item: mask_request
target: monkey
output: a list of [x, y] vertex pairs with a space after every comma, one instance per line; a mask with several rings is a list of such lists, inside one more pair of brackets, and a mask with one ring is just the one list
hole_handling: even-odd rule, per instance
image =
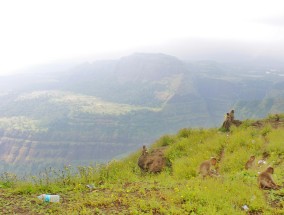
[[230, 121], [230, 114], [228, 113], [226, 113], [225, 117], [225, 121]]
[[272, 175], [274, 172], [274, 168], [272, 167], [268, 167], [265, 171], [261, 172], [258, 177], [258, 184], [261, 189], [273, 189], [275, 190], [280, 188], [280, 186], [276, 185], [274, 181], [273, 180]]
[[145, 145], [143, 145], [142, 151], [142, 155], [144, 155], [148, 154], [148, 151]]
[[225, 121], [223, 123], [222, 127], [227, 131], [229, 131], [230, 125], [230, 114], [228, 113], [226, 113], [225, 117]]
[[245, 165], [245, 169], [247, 170], [251, 168], [252, 168], [253, 164], [255, 160], [255, 156], [251, 156], [249, 160], [247, 161]]
[[207, 176], [212, 176], [216, 174], [212, 169], [211, 171], [211, 167], [212, 165], [215, 166], [217, 162], [217, 159], [214, 157], [213, 157], [209, 160], [207, 160], [201, 163], [199, 168], [199, 172], [203, 177], [204, 179]]
[[229, 115], [230, 120], [231, 122], [234, 121], [234, 110], [231, 110], [230, 114]]
[[138, 160], [138, 165], [142, 170], [146, 170], [146, 162], [145, 162], [148, 156], [148, 151], [145, 145], [143, 145], [142, 152], [142, 153]]
[[156, 173], [158, 173], [162, 171], [165, 166], [170, 167], [171, 165], [171, 163], [164, 157], [163, 150], [162, 148], [156, 149], [152, 151], [149, 153], [147, 150], [146, 146], [144, 145], [142, 149], [142, 153], [138, 160], [138, 165], [143, 172]]

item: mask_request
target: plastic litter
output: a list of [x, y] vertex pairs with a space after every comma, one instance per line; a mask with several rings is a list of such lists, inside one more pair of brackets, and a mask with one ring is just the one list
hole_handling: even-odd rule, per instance
[[59, 202], [60, 200], [60, 196], [58, 195], [41, 194], [42, 195], [38, 196], [38, 199], [43, 200], [45, 202]]
[[259, 160], [258, 163], [259, 165], [264, 164], [266, 164], [266, 161], [264, 160]]
[[94, 188], [95, 188], [93, 184], [89, 184], [85, 186], [88, 187], [91, 192]]
[[248, 211], [249, 209], [247, 205], [244, 205], [242, 206], [243, 210]]

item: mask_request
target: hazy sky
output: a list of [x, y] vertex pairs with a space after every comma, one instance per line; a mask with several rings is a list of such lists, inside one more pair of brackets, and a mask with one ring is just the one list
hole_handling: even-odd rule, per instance
[[[18, 69], [33, 65], [71, 59], [86, 58], [91, 56], [95, 59], [110, 56], [117, 56], [141, 51], [170, 52], [166, 54], [179, 55], [179, 47], [184, 54], [188, 50], [182, 49], [182, 40], [194, 45], [194, 50], [210, 50], [233, 43], [232, 47], [238, 48], [238, 44], [247, 44], [246, 48], [252, 53], [274, 52], [282, 54], [284, 38], [284, 0], [278, 0], [197, 0], [99, 0], [8, 0], [0, 2], [0, 74], [8, 73]], [[215, 45], [205, 43], [201, 41], [217, 41]]]

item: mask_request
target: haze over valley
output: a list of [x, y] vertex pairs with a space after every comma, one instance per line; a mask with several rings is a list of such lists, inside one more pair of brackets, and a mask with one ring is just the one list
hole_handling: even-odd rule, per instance
[[0, 172], [9, 171], [27, 174], [40, 171], [47, 167], [61, 167], [65, 165], [81, 165], [119, 159], [140, 148], [143, 144], [149, 145], [162, 135], [175, 133], [182, 128], [199, 128], [218, 127], [223, 123], [225, 113], [235, 108], [237, 120], [262, 118], [270, 114], [283, 112], [284, 80], [283, 46], [284, 42], [283, 1], [275, 0], [271, 2], [257, 0], [232, 2], [223, 0], [209, 1], [189, 1], [185, 0], [171, 1], [136, 1], [130, 0], [82, 1], [55, 1], [41, 2], [34, 0], [21, 1], [20, 0], [0, 2], [0, 23], [1, 29], [0, 48]]
[[174, 133], [182, 128], [213, 127], [218, 127], [222, 124], [225, 113], [232, 109], [236, 109], [236, 117], [241, 120], [248, 118], [261, 118], [270, 113], [284, 112], [284, 67], [259, 64], [254, 62], [241, 64], [229, 63], [219, 63], [215, 61], [183, 61], [173, 56], [164, 54], [144, 53], [136, 53], [117, 59], [82, 63], [61, 71], [51, 72], [35, 72], [1, 77], [0, 131], [1, 137], [0, 143], [1, 151], [1, 171], [11, 171], [22, 172], [39, 171], [48, 166], [80, 165], [107, 161], [114, 158], [118, 159], [138, 149], [144, 144], [148, 145], [162, 135]]

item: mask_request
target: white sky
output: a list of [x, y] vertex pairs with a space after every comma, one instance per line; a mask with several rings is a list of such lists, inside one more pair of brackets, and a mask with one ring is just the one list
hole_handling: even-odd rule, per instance
[[179, 0], [61, 0], [2, 0], [0, 4], [0, 74], [6, 74], [18, 69], [33, 65], [67, 59], [72, 59], [90, 56], [102, 56], [113, 53], [127, 53], [139, 51], [141, 47], [151, 47], [169, 43], [174, 40], [195, 39], [229, 40], [241, 42], [254, 42], [280, 44], [284, 42], [284, 1], [279, 0]]

